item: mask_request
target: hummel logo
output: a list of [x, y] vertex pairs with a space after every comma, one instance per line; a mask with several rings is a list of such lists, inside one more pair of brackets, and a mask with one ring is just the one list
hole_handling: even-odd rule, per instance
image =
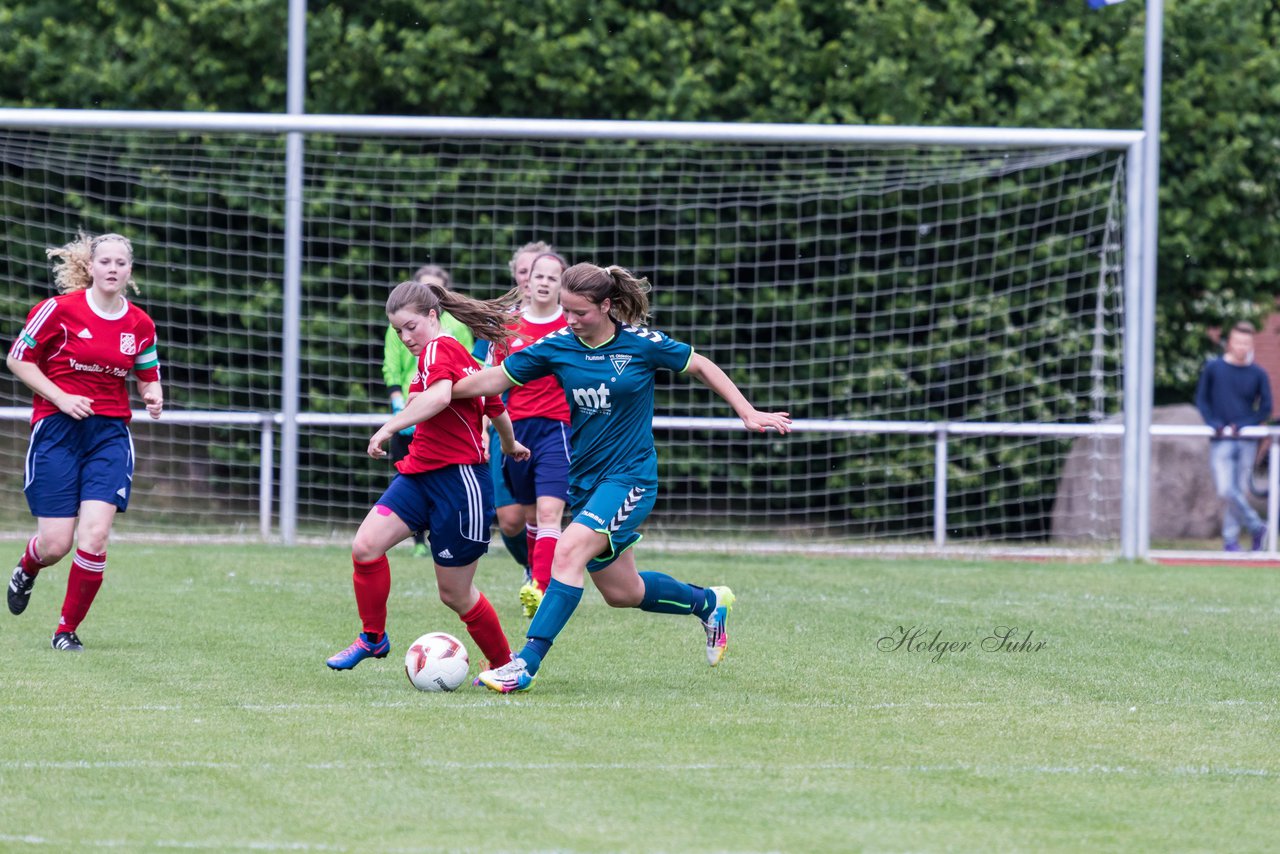
[[93, 336], [88, 328], [83, 328], [77, 335], [78, 338], [87, 339], [92, 339]]
[[446, 548], [437, 554], [438, 557], [445, 559], [452, 559], [453, 556], [450, 550]]

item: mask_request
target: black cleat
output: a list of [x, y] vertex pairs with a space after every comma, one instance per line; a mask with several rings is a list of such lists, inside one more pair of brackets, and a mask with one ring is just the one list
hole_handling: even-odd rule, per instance
[[84, 648], [83, 645], [75, 632], [59, 632], [54, 634], [51, 641], [51, 645], [53, 649], [61, 651], [76, 652], [82, 652]]
[[35, 582], [35, 577], [27, 575], [19, 565], [14, 570], [10, 580], [7, 592], [8, 608], [12, 614], [19, 615], [25, 610], [29, 601], [31, 592]]

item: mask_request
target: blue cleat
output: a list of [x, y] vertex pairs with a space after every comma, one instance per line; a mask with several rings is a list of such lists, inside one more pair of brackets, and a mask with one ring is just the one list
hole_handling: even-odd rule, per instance
[[507, 664], [501, 667], [483, 671], [478, 676], [476, 682], [495, 692], [508, 693], [529, 690], [537, 675], [530, 674], [524, 659], [516, 657]]
[[727, 649], [728, 638], [727, 631], [727, 617], [736, 599], [730, 588], [723, 586], [716, 586], [709, 589], [716, 595], [716, 608], [703, 623], [706, 635], [706, 651], [708, 664], [714, 668], [720, 663]]
[[326, 663], [329, 668], [336, 670], [349, 670], [367, 658], [385, 658], [390, 650], [389, 636], [384, 634], [381, 640], [375, 644], [371, 644], [367, 639], [365, 634], [361, 633], [349, 647], [327, 659]]

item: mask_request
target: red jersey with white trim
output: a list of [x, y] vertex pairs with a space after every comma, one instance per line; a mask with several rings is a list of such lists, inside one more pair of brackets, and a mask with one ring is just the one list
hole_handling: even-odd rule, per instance
[[[516, 386], [507, 393], [506, 406], [512, 421], [535, 417], [542, 417], [568, 424], [571, 420], [570, 410], [562, 386], [554, 376], [545, 376], [522, 386]], [[506, 345], [495, 352], [495, 365], [501, 363], [505, 357], [568, 325], [562, 309], [558, 309], [557, 313], [549, 318], [530, 319], [527, 314], [523, 314], [511, 325], [517, 334]]]
[[[433, 417], [417, 425], [406, 456], [396, 463], [397, 470], [405, 474], [423, 473], [456, 464], [478, 464], [484, 462], [484, 444], [483, 416], [496, 417], [504, 411], [501, 399], [496, 396], [490, 398], [474, 398], [456, 399]], [[409, 387], [409, 394], [422, 392], [436, 382], [446, 379], [454, 383], [480, 370], [475, 360], [460, 342], [448, 335], [441, 335], [427, 344], [420, 355], [418, 370]]]
[[[127, 300], [122, 310], [110, 316], [98, 308], [85, 289], [47, 298], [32, 309], [21, 333], [10, 348], [9, 355], [21, 361], [37, 364], [46, 376], [65, 392], [91, 398], [94, 415], [132, 419], [127, 380], [131, 372], [146, 383], [160, 380], [156, 328], [150, 316]], [[33, 398], [32, 424], [61, 410], [37, 393]]]

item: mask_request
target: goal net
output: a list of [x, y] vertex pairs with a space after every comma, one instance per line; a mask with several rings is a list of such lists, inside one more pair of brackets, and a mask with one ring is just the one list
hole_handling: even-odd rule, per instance
[[[280, 134], [0, 129], [0, 213], [8, 284], [0, 298], [7, 347], [33, 304], [53, 293], [45, 248], [62, 244], [78, 230], [123, 232], [134, 242], [140, 303], [157, 321], [168, 404], [163, 421], [134, 420], [139, 472], [122, 532], [255, 535], [269, 526], [281, 465], [296, 467], [299, 535], [346, 539], [391, 478], [389, 465], [364, 454], [369, 434], [389, 411], [381, 369], [387, 292], [424, 263], [442, 264], [462, 292], [488, 298], [511, 286], [507, 262], [518, 245], [544, 239], [573, 262], [617, 263], [650, 278], [654, 325], [723, 366], [757, 408], [789, 411], [801, 429], [790, 437], [748, 435], [714, 394], [678, 376], [661, 378], [656, 407], [662, 495], [646, 529], [660, 538], [843, 547], [864, 544], [1048, 542], [1054, 534], [1054, 507], [1066, 501], [1096, 519], [1115, 511], [1118, 443], [1013, 425], [1098, 425], [1121, 413], [1125, 154], [1105, 147], [820, 144], [644, 139], [558, 139], [308, 134], [305, 139], [297, 460], [281, 460], [285, 142]], [[29, 394], [7, 371], [0, 385], [0, 471], [8, 480], [0, 499], [4, 528], [21, 532], [31, 526], [21, 491]], [[1109, 526], [1072, 534], [1110, 538]]]

